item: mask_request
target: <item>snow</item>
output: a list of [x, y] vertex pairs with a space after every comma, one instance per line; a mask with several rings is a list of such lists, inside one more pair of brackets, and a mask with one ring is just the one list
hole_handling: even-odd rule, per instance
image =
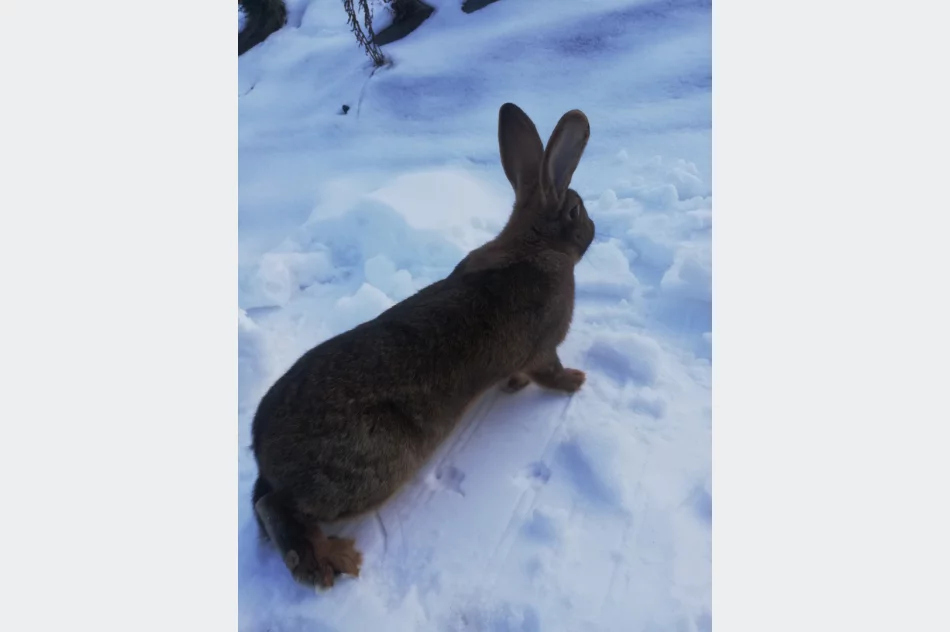
[[[288, 1], [289, 24], [239, 60], [239, 590], [241, 630], [525, 630], [708, 631], [711, 627], [711, 371], [710, 2], [499, 0], [472, 14], [461, 13], [461, 0], [428, 0], [438, 10], [415, 32], [383, 49], [395, 63], [374, 73], [353, 39], [338, 0]], [[259, 543], [249, 499], [257, 468], [248, 447], [252, 414], [264, 390], [308, 348], [369, 318], [449, 272], [468, 250], [491, 238], [503, 225], [514, 197], [497, 158], [497, 112], [505, 101], [517, 103], [533, 118], [545, 140], [563, 112], [580, 107], [591, 121], [591, 141], [573, 181], [598, 229], [596, 240], [576, 270], [577, 302], [571, 332], [559, 351], [565, 364], [587, 372], [587, 384], [571, 398], [532, 386], [512, 395], [493, 391], [478, 402], [422, 472], [376, 514], [328, 530], [355, 537], [365, 559], [360, 578], [341, 577], [329, 592], [297, 586], [272, 549]]]

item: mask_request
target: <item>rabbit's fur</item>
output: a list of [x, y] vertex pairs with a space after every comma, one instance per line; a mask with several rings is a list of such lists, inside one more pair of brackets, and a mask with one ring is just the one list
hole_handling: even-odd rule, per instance
[[375, 510], [415, 474], [456, 426], [466, 409], [482, 394], [499, 383], [511, 393], [533, 381], [540, 386], [569, 393], [581, 388], [585, 374], [562, 366], [556, 350], [568, 332], [575, 302], [574, 267], [594, 239], [594, 227], [578, 194], [568, 187], [591, 133], [586, 115], [576, 109], [561, 117], [545, 149], [531, 118], [510, 102], [499, 111], [499, 143], [503, 168], [517, 195], [509, 221], [496, 238], [468, 254], [448, 277], [432, 284], [373, 319], [320, 344], [301, 357], [264, 395], [253, 420], [253, 448], [260, 472], [252, 497], [262, 531], [273, 541], [294, 577], [303, 583], [331, 586], [337, 573], [358, 574], [361, 558], [352, 541], [325, 537], [318, 525]]

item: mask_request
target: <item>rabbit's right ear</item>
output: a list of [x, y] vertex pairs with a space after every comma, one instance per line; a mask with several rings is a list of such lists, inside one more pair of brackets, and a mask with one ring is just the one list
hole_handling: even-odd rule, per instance
[[590, 137], [590, 125], [586, 116], [581, 110], [572, 110], [562, 116], [555, 128], [544, 152], [542, 172], [542, 191], [555, 200], [562, 200], [570, 184], [573, 174], [577, 167]]
[[525, 112], [512, 103], [505, 103], [499, 110], [499, 128], [498, 132], [501, 160], [504, 171], [515, 192], [519, 196], [526, 192], [538, 182], [544, 149], [540, 136], [534, 124]]

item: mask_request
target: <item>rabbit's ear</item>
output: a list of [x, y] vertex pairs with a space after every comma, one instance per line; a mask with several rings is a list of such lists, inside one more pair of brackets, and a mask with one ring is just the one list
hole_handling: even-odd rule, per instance
[[506, 103], [500, 107], [498, 136], [502, 166], [508, 179], [517, 195], [525, 194], [538, 180], [543, 152], [542, 140], [534, 124], [525, 112], [512, 103]]
[[542, 164], [542, 184], [545, 195], [560, 201], [566, 192], [586, 146], [590, 135], [589, 121], [584, 113], [579, 110], [572, 110], [563, 115], [554, 130], [544, 152]]

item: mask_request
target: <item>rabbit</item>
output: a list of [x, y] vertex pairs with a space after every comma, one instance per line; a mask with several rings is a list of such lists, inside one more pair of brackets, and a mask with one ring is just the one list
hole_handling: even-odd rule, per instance
[[373, 319], [325, 341], [304, 354], [262, 397], [252, 423], [252, 450], [260, 472], [251, 496], [262, 539], [272, 541], [293, 577], [302, 584], [329, 588], [339, 574], [359, 575], [362, 557], [353, 540], [325, 536], [320, 525], [372, 512], [388, 499], [421, 468], [458, 424], [465, 411], [485, 392], [497, 386], [512, 393], [533, 382], [541, 387], [570, 394], [582, 388], [585, 373], [562, 365], [557, 352], [571, 325], [575, 296], [574, 269], [594, 239], [595, 228], [579, 195], [568, 186], [591, 135], [587, 115], [576, 109], [562, 115], [545, 149], [533, 121], [517, 106], [506, 102], [499, 110], [498, 134], [502, 167], [515, 192], [515, 204], [506, 225], [495, 238], [469, 253], [448, 276], [427, 286]]

